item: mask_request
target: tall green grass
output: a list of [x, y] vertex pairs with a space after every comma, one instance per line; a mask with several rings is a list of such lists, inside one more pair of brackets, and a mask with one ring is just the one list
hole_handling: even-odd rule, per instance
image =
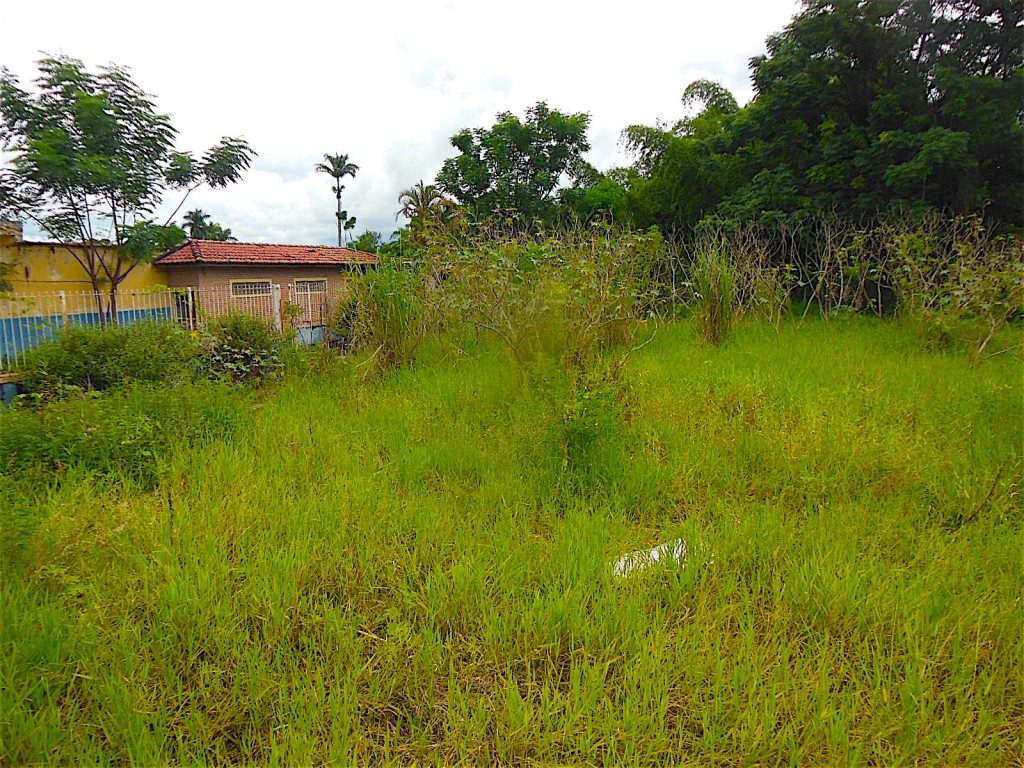
[[733, 324], [736, 300], [735, 270], [722, 244], [711, 240], [699, 251], [693, 272], [694, 278], [694, 288], [697, 295], [696, 310], [702, 337], [711, 344], [721, 344], [729, 334]]
[[[1008, 765], [1020, 760], [1024, 728], [1021, 360], [1005, 354], [973, 368], [962, 355], [918, 353], [916, 340], [893, 324], [855, 320], [739, 326], [721, 347], [702, 345], [690, 323], [668, 326], [630, 360], [616, 418], [596, 421], [581, 483], [579, 461], [566, 463], [565, 415], [549, 392], [526, 380], [497, 343], [448, 337], [426, 345], [416, 366], [367, 380], [355, 363], [294, 376], [260, 404], [233, 438], [167, 453], [156, 489], [75, 471], [44, 487], [12, 485], [5, 498], [33, 507], [41, 522], [0, 574], [0, 763], [299, 764], [900, 765]], [[679, 536], [690, 542], [687, 564], [616, 581], [609, 565], [619, 554]]]

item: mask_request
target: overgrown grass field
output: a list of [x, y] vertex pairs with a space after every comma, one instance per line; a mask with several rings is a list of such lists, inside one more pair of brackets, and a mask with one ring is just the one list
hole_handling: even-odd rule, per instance
[[[45, 485], [5, 485], [7, 522], [0, 601], [0, 764], [263, 764], [936, 765], [1005, 766], [1024, 760], [1024, 567], [1021, 357], [1012, 351], [973, 366], [962, 353], [924, 353], [918, 340], [895, 323], [862, 318], [744, 325], [721, 347], [702, 346], [690, 321], [665, 326], [627, 363], [624, 391], [612, 401], [569, 414], [560, 384], [526, 378], [499, 345], [471, 337], [434, 340], [414, 367], [367, 379], [365, 358], [295, 375], [248, 400], [233, 436], [173, 447], [154, 459], [155, 481], [70, 468]], [[619, 555], [678, 537], [689, 543], [686, 562], [616, 579], [610, 566]]]

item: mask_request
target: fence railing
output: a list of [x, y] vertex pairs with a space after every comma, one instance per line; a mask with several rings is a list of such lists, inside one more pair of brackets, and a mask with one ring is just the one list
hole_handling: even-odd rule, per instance
[[280, 330], [288, 327], [296, 329], [298, 343], [311, 344], [323, 341], [335, 307], [344, 290], [334, 285], [312, 285], [308, 282], [264, 285], [251, 292], [238, 291], [237, 286], [195, 287], [117, 292], [116, 307], [111, 308], [108, 294], [104, 292], [57, 292], [0, 296], [0, 371], [13, 369], [24, 363], [27, 352], [40, 344], [51, 340], [64, 328], [72, 326], [100, 326], [112, 322], [115, 315], [117, 324], [123, 325], [141, 321], [159, 321], [176, 322], [192, 330], [203, 330], [212, 319], [234, 312], [243, 312], [259, 317]]

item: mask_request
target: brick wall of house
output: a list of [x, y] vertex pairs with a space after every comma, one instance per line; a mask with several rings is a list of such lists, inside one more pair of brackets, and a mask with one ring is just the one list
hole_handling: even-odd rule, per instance
[[201, 289], [228, 289], [232, 281], [245, 280], [268, 280], [281, 284], [283, 289], [297, 279], [326, 279], [330, 289], [343, 290], [348, 271], [335, 266], [322, 267], [308, 266], [188, 265], [173, 266], [161, 265], [166, 275], [169, 287], [195, 287]]
[[[337, 266], [259, 266], [237, 265], [188, 265], [163, 266], [171, 288], [196, 288], [196, 310], [211, 317], [225, 314], [232, 311], [242, 311], [272, 320], [271, 300], [269, 296], [255, 296], [237, 297], [231, 295], [232, 281], [268, 280], [281, 286], [282, 313], [286, 304], [292, 304], [291, 323], [297, 327], [321, 326], [328, 323], [338, 299], [344, 295], [349, 269], [342, 270]], [[326, 280], [327, 290], [321, 294], [299, 294], [293, 290], [296, 280]]]

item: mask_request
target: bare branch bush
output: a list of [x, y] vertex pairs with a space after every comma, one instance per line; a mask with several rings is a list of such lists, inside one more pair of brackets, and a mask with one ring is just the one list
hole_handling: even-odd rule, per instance
[[883, 223], [874, 231], [882, 278], [890, 282], [897, 294], [900, 315], [919, 325], [931, 346], [942, 347], [959, 341], [970, 345], [974, 360], [981, 360], [995, 335], [1013, 319], [1024, 317], [1024, 241], [1020, 236], [995, 234], [978, 216], [947, 218], [930, 215], [915, 221], [896, 217]]
[[1024, 243], [1018, 238], [995, 236], [981, 225], [978, 219], [960, 221], [953, 231], [951, 247], [957, 254], [955, 266], [942, 290], [944, 309], [975, 323], [973, 328], [968, 328], [968, 342], [972, 344], [974, 361], [982, 359], [988, 346], [997, 332], [1015, 318], [1024, 318]]
[[496, 334], [506, 345], [516, 363], [523, 367], [540, 357], [557, 357], [568, 365], [580, 365], [614, 347], [627, 349], [635, 338], [641, 320], [652, 316], [658, 289], [655, 268], [666, 260], [667, 247], [656, 230], [636, 233], [602, 223], [589, 225], [564, 225], [557, 232], [534, 234], [494, 225], [451, 253], [443, 286], [445, 303], [476, 328]]
[[736, 311], [742, 315], [763, 318], [778, 330], [790, 302], [792, 289], [795, 283], [795, 267], [786, 258], [787, 239], [774, 236], [760, 227], [750, 225], [721, 233], [723, 246], [731, 261], [734, 285]]

